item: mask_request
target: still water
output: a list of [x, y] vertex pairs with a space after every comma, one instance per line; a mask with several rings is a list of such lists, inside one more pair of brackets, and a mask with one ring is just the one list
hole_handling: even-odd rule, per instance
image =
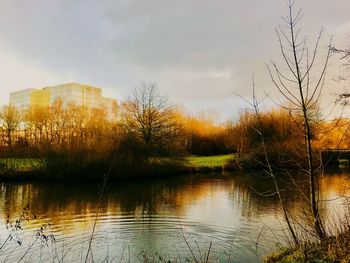
[[[0, 262], [84, 262], [86, 257], [92, 232], [95, 226], [88, 262], [145, 262], [144, 258], [155, 259], [168, 259], [178, 262], [184, 262], [188, 259], [193, 260], [192, 252], [198, 261], [203, 260], [211, 244], [210, 257], [213, 262], [259, 262], [262, 257], [286, 242], [282, 230], [284, 226], [280, 207], [276, 196], [265, 197], [260, 194], [273, 188], [270, 179], [255, 175], [222, 174], [200, 175], [199, 174], [160, 180], [108, 183], [101, 201], [99, 196], [100, 188], [99, 184], [27, 183], [0, 183], [0, 244], [4, 243], [10, 232], [6, 227], [7, 218], [13, 222], [20, 217], [26, 205], [31, 206], [28, 214], [29, 220], [21, 223], [22, 229], [12, 233], [12, 238], [0, 250]], [[328, 215], [340, 214], [343, 210], [344, 197], [347, 193], [344, 187], [348, 182], [348, 175], [340, 172], [324, 175], [320, 181], [323, 200], [330, 200], [323, 207]], [[34, 236], [43, 225], [43, 234], [55, 238], [55, 243], [49, 239], [46, 243]], [[289, 206], [294, 207], [296, 193], [292, 191], [289, 195]]]

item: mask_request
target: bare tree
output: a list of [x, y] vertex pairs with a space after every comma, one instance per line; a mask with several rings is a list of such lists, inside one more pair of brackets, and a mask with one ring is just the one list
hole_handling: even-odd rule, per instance
[[253, 115], [254, 123], [251, 123], [251, 127], [258, 136], [261, 144], [264, 156], [264, 163], [266, 168], [266, 172], [268, 176], [272, 179], [274, 185], [275, 191], [271, 192], [269, 191], [266, 193], [259, 193], [264, 196], [268, 196], [277, 195], [280, 204], [283, 212], [283, 216], [288, 228], [289, 233], [292, 238], [295, 245], [298, 245], [300, 242], [292, 223], [292, 218], [287, 208], [287, 206], [282, 197], [281, 192], [282, 192], [278, 183], [277, 178], [273, 169], [269, 156], [265, 139], [266, 134], [264, 134], [263, 127], [263, 122], [261, 118], [260, 107], [259, 107], [261, 102], [257, 99], [255, 92], [255, 83], [253, 77], [253, 91], [252, 102], [245, 100], [253, 109]]
[[309, 194], [309, 203], [313, 218], [313, 226], [317, 237], [322, 241], [326, 236], [319, 210], [318, 190], [316, 186], [317, 178], [319, 169], [315, 166], [314, 159], [314, 151], [311, 126], [313, 114], [315, 107], [319, 102], [324, 84], [326, 71], [331, 49], [329, 44], [328, 51], [320, 64], [318, 59], [319, 51], [319, 46], [322, 35], [322, 29], [318, 35], [314, 49], [309, 49], [306, 37], [301, 37], [301, 30], [298, 25], [302, 17], [302, 12], [301, 8], [294, 16], [293, 9], [295, 0], [288, 0], [287, 4], [289, 12], [287, 16], [282, 18], [286, 24], [275, 29], [278, 38], [281, 54], [287, 69], [285, 72], [274, 62], [267, 66], [271, 79], [278, 91], [284, 99], [290, 105], [289, 109], [291, 113], [295, 113], [301, 116], [301, 128], [305, 142], [305, 149], [307, 160], [307, 167], [302, 169], [308, 174]]
[[[343, 65], [346, 70], [350, 70], [350, 49], [342, 49], [334, 47], [331, 48], [332, 53], [341, 55], [340, 56], [340, 60], [344, 62]], [[337, 94], [337, 98], [336, 103], [338, 103], [344, 106], [348, 106], [350, 102], [350, 92], [347, 90], [346, 90], [339, 94]], [[345, 75], [339, 75], [337, 81], [349, 81], [349, 76]]]
[[29, 133], [33, 138], [35, 144], [39, 144], [45, 142], [47, 143], [49, 134], [48, 133], [48, 123], [50, 112], [48, 107], [43, 107], [35, 105], [27, 109], [24, 115], [24, 120], [26, 124], [26, 133]]
[[143, 140], [144, 143], [148, 145], [155, 145], [163, 142], [164, 139], [168, 139], [175, 131], [174, 114], [172, 107], [169, 106], [167, 102], [167, 98], [159, 94], [158, 90], [155, 84], [142, 84], [141, 86], [135, 89], [131, 97], [124, 103], [124, 120], [130, 130]]
[[0, 127], [3, 139], [3, 140], [8, 147], [12, 147], [14, 135], [18, 130], [21, 120], [21, 116], [19, 112], [15, 106], [10, 105], [5, 105], [0, 113]]

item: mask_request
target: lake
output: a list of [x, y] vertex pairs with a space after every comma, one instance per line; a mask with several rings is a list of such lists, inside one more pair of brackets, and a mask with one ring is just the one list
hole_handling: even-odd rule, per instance
[[[88, 262], [146, 262], [145, 257], [153, 260], [168, 259], [186, 263], [186, 259], [193, 260], [193, 254], [198, 260], [203, 259], [210, 246], [210, 258], [215, 262], [259, 262], [263, 256], [275, 250], [282, 244], [288, 244], [282, 231], [285, 227], [278, 200], [275, 196], [264, 197], [260, 193], [273, 189], [271, 179], [257, 175], [226, 173], [205, 175], [197, 174], [149, 181], [115, 182], [108, 183], [101, 200], [100, 196], [101, 184], [57, 183], [0, 183], [0, 242], [3, 243], [9, 235], [11, 227], [6, 228], [6, 221], [15, 222], [29, 204], [28, 219], [21, 223], [22, 228], [12, 233], [12, 237], [0, 251], [0, 262], [84, 262], [89, 245], [92, 232], [95, 226]], [[325, 174], [320, 180], [321, 200], [328, 200], [322, 206], [329, 219], [343, 214], [344, 195], [348, 193], [343, 186], [348, 185], [348, 174], [339, 171]], [[288, 191], [288, 207], [297, 206], [296, 191]], [[42, 226], [40, 239], [36, 236]], [[47, 241], [42, 235], [48, 236]]]

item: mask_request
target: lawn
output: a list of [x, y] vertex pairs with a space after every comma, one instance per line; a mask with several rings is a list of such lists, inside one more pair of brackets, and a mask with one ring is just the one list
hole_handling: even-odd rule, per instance
[[227, 155], [207, 156], [190, 156], [186, 158], [187, 162], [188, 162], [189, 166], [196, 168], [207, 168], [222, 167], [230, 161], [234, 160], [237, 157], [233, 154], [229, 154]]

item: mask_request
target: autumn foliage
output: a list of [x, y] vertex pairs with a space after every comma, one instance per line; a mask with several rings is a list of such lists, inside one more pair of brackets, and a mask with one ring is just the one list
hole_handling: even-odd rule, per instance
[[0, 154], [2, 158], [34, 158], [42, 160], [46, 169], [45, 173], [53, 173], [59, 177], [69, 174], [84, 175], [85, 178], [94, 177], [98, 174], [102, 177], [113, 167], [112, 175], [124, 177], [132, 174], [136, 176], [154, 171], [154, 166], [163, 167], [159, 172], [167, 167], [166, 173], [171, 173], [172, 168], [179, 166], [181, 157], [189, 154], [210, 155], [226, 153], [230, 151], [225, 144], [226, 131], [224, 127], [216, 124], [214, 120], [204, 116], [198, 117], [186, 115], [168, 102], [165, 97], [161, 96], [154, 85], [145, 85], [134, 90], [131, 96], [121, 103], [118, 111], [112, 119], [103, 109], [89, 109], [72, 105], [64, 105], [60, 100], [49, 107], [35, 106], [22, 110], [10, 105], [2, 107], [0, 115]]

